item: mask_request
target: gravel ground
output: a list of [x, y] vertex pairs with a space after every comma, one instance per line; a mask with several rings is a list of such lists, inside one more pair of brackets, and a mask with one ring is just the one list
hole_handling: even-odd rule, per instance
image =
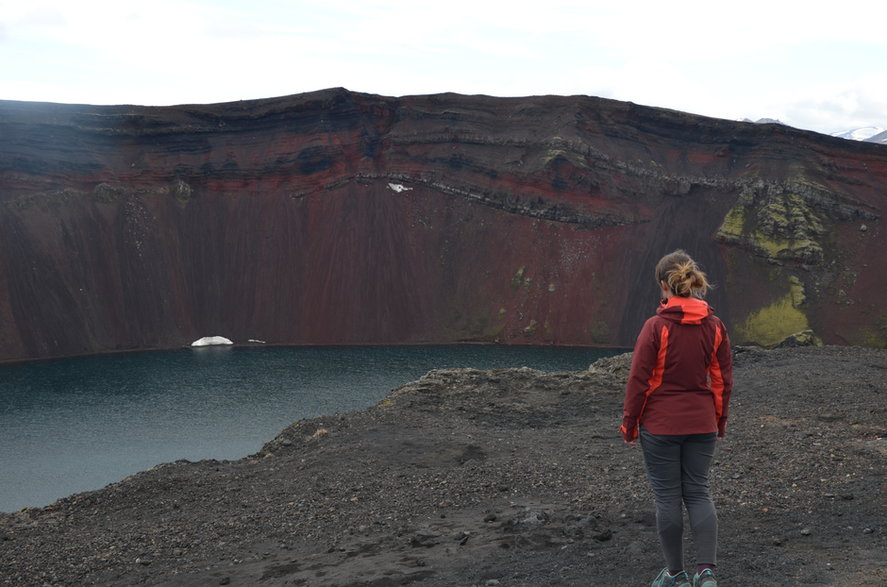
[[[482, 371], [467, 369], [438, 370], [397, 389], [370, 410], [295, 422], [253, 456], [237, 461], [177, 462], [157, 467], [98, 490], [65, 498], [48, 507], [0, 515], [0, 585], [185, 585], [438, 586], [648, 585], [663, 564], [656, 541], [654, 512], [639, 449], [625, 446], [618, 434], [628, 355], [597, 361], [588, 371], [547, 373], [524, 369]], [[887, 585], [887, 403], [887, 351], [846, 347], [772, 349], [738, 348], [730, 424], [713, 466], [713, 489], [720, 517], [720, 585], [763, 584], [777, 585]], [[688, 563], [693, 563], [692, 540], [687, 536]]]

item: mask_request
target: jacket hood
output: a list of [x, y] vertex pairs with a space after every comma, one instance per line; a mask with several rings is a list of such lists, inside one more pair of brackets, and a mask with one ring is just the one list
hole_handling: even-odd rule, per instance
[[673, 296], [667, 300], [662, 300], [656, 314], [662, 317], [675, 322], [683, 324], [700, 324], [702, 320], [713, 313], [713, 309], [703, 300], [697, 298]]

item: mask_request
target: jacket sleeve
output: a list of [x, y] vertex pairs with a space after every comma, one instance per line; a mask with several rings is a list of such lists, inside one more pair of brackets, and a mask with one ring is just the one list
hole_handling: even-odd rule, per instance
[[720, 345], [715, 353], [716, 361], [711, 365], [717, 369], [710, 369], [710, 375], [716, 400], [716, 408], [718, 419], [718, 437], [724, 437], [726, 430], [729, 411], [729, 403], [732, 392], [733, 385], [731, 344], [725, 327], [721, 323], [719, 327], [722, 332], [722, 339]]
[[645, 324], [637, 338], [633, 353], [631, 369], [627, 383], [623, 409], [623, 417], [620, 429], [624, 440], [628, 442], [632, 441], [638, 437], [638, 424], [646, 399], [646, 393], [650, 383], [658, 352], [659, 342], [656, 337], [654, 325], [654, 319], [650, 318]]

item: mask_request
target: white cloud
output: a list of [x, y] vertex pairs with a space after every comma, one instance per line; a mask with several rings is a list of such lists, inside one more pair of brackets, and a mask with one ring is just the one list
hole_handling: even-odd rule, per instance
[[786, 123], [803, 128], [818, 130], [829, 133], [873, 125], [887, 126], [887, 73], [871, 73], [861, 76], [849, 85], [822, 87], [819, 91], [807, 96], [800, 97], [794, 96], [786, 97], [784, 106]]
[[475, 0], [329, 0], [322, 2], [299, 0], [158, 0], [148, 3], [119, 0], [0, 0], [0, 98], [70, 102], [170, 104], [260, 98], [340, 86], [358, 91], [394, 95], [451, 91], [498, 95], [591, 94], [726, 118], [773, 117], [804, 128], [841, 129], [851, 123], [887, 125], [884, 74], [887, 61], [887, 39], [871, 26], [887, 19], [887, 4], [847, 0], [838, 5], [814, 0], [803, 5], [755, 0], [736, 5], [693, 0], [675, 4], [649, 1], [605, 4], [584, 0], [512, 1], [509, 5]]

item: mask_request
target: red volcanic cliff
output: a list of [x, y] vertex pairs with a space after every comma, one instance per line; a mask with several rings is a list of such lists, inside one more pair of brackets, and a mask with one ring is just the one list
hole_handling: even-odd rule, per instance
[[770, 344], [809, 328], [826, 343], [887, 345], [884, 208], [887, 201], [887, 149], [772, 124], [739, 123], [584, 96], [508, 98], [448, 94], [394, 98], [332, 90], [275, 99], [177, 107], [93, 106], [0, 102], [0, 360], [11, 360], [186, 345], [205, 334], [286, 344], [341, 344], [476, 341], [628, 346], [658, 300], [651, 268], [661, 255], [681, 246], [694, 255], [718, 286], [708, 298], [731, 328], [734, 341]]

